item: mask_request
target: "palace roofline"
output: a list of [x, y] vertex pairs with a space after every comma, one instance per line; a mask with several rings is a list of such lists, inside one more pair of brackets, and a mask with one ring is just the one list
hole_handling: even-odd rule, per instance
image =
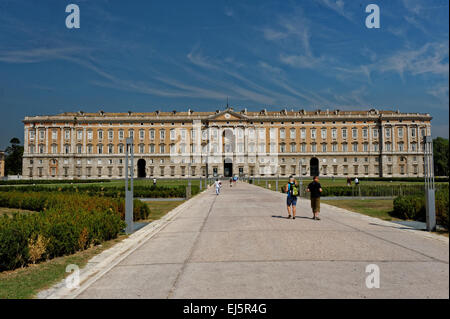
[[244, 109], [237, 111], [230, 107], [224, 110], [209, 111], [209, 112], [202, 111], [198, 112], [190, 109], [186, 111], [180, 111], [164, 112], [157, 110], [150, 112], [134, 112], [130, 111], [121, 113], [100, 111], [95, 113], [91, 113], [81, 111], [75, 112], [68, 112], [52, 115], [27, 116], [23, 121], [25, 123], [30, 123], [38, 121], [53, 121], [57, 120], [64, 121], [77, 121], [81, 122], [88, 121], [120, 121], [126, 119], [133, 121], [152, 119], [156, 121], [161, 120], [179, 120], [183, 119], [188, 120], [213, 120], [223, 114], [227, 113], [234, 115], [235, 119], [250, 120], [255, 119], [259, 120], [263, 118], [267, 120], [273, 119], [277, 120], [281, 118], [286, 119], [312, 119], [310, 118], [319, 119], [326, 118], [331, 119], [336, 116], [341, 119], [345, 117], [352, 118], [377, 118], [384, 119], [404, 117], [426, 120], [431, 120], [432, 118], [429, 113], [403, 113], [399, 111], [370, 109], [368, 110], [341, 110], [337, 109], [331, 110], [328, 109], [324, 110], [319, 109], [307, 111], [303, 109], [297, 110], [292, 109], [290, 110], [284, 109], [280, 111], [267, 111], [265, 108], [260, 111], [248, 111]]

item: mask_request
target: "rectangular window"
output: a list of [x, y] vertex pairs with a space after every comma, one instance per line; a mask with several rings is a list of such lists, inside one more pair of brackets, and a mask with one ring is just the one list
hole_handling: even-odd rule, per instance
[[387, 138], [390, 138], [391, 133], [391, 129], [390, 128], [386, 128], [385, 133]]
[[401, 127], [399, 128], [398, 129], [398, 136], [399, 138], [403, 138], [403, 128]]
[[362, 132], [363, 136], [363, 138], [368, 138], [368, 129], [367, 128], [363, 128]]
[[352, 138], [355, 139], [358, 137], [358, 132], [356, 128], [353, 128], [352, 131]]
[[145, 137], [145, 132], [142, 128], [139, 132], [139, 137], [142, 141]]
[[87, 133], [87, 138], [90, 140], [94, 139], [93, 138], [93, 133], [90, 129]]
[[326, 139], [327, 137], [327, 130], [325, 129], [321, 129], [321, 137], [322, 139]]
[[317, 148], [316, 144], [311, 144], [311, 150], [314, 154], [317, 150]]
[[77, 132], [77, 138], [78, 140], [82, 140], [83, 138], [83, 131], [79, 130]]
[[290, 131], [290, 137], [291, 139], [295, 139], [296, 137], [296, 130], [295, 128], [291, 128]]
[[114, 131], [113, 130], [109, 130], [108, 133], [108, 139], [112, 140], [114, 137]]
[[65, 138], [66, 140], [70, 139], [70, 130], [65, 130]]
[[171, 129], [170, 132], [170, 140], [175, 140], [176, 138], [175, 129]]
[[280, 139], [285, 139], [285, 129], [283, 128], [281, 129], [280, 130]]
[[332, 138], [335, 139], [337, 138], [337, 130], [338, 129], [334, 128], [332, 130]]
[[316, 138], [316, 129], [311, 129], [311, 138], [314, 139]]
[[327, 144], [322, 144], [322, 152], [325, 153], [327, 152]]
[[259, 139], [265, 139], [265, 134], [266, 136], [265, 130], [264, 128], [261, 128], [257, 131], [259, 131]]
[[353, 143], [352, 146], [352, 150], [353, 152], [357, 152], [358, 150], [358, 144], [357, 143]]
[[291, 143], [290, 146], [290, 151], [291, 153], [295, 153], [296, 151], [296, 144], [295, 143]]
[[153, 140], [155, 139], [155, 130], [153, 129], [151, 130], [150, 131], [150, 139]]
[[346, 139], [347, 137], [347, 129], [346, 128], [342, 128], [342, 138]]
[[303, 128], [301, 130], [301, 138], [304, 139], [306, 138], [306, 130], [307, 129]]
[[378, 128], [374, 128], [373, 131], [373, 136], [374, 138], [378, 138], [379, 131]]
[[165, 130], [160, 130], [160, 140], [165, 140]]

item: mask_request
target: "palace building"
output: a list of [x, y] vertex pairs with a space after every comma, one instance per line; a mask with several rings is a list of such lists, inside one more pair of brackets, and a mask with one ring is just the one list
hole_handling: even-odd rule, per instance
[[5, 157], [4, 152], [0, 151], [0, 179], [4, 177], [5, 175]]
[[333, 177], [420, 177], [424, 175], [423, 148], [424, 136], [431, 135], [431, 118], [430, 114], [406, 113], [373, 109], [365, 111], [321, 110], [312, 111], [292, 110], [250, 112], [245, 109], [237, 111], [227, 106], [226, 110], [211, 112], [197, 112], [190, 110], [183, 112], [108, 113], [101, 111], [97, 113], [74, 112], [55, 115], [25, 117], [24, 122], [24, 136], [23, 177], [30, 179], [115, 179], [124, 178], [126, 161], [127, 140], [132, 142], [134, 157], [134, 177], [178, 178], [225, 177], [236, 175], [251, 177], [283, 177], [291, 175]]

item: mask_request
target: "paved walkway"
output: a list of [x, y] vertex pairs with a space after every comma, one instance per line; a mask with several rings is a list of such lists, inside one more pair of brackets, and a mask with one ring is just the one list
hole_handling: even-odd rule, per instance
[[[181, 212], [157, 233], [96, 281], [84, 288], [77, 298], [449, 298], [449, 248], [448, 239], [439, 239], [437, 235], [431, 236], [426, 233], [322, 204], [321, 221], [310, 220], [309, 200], [301, 200], [298, 206], [299, 216], [296, 220], [286, 219], [285, 204], [285, 195], [244, 183], [231, 188], [225, 183], [220, 196], [216, 196], [212, 188], [188, 201]], [[365, 271], [368, 264], [377, 264], [380, 269], [380, 288], [367, 289], [365, 282], [368, 275]]]

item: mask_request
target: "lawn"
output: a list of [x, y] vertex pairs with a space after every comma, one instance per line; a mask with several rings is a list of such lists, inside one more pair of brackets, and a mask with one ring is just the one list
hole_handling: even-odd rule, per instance
[[68, 256], [58, 257], [48, 261], [11, 271], [0, 272], [0, 299], [19, 299], [32, 298], [40, 291], [49, 288], [54, 284], [64, 279], [70, 273], [66, 273], [66, 267], [70, 264], [76, 264], [81, 268], [85, 266], [89, 259], [114, 245], [127, 237], [123, 235], [115, 239], [105, 242], [102, 244]]
[[366, 199], [362, 200], [358, 199], [352, 200], [328, 200], [321, 198], [323, 203], [335, 206], [355, 212], [378, 218], [389, 221], [398, 219], [391, 217], [389, 213], [393, 211], [393, 199]]
[[[421, 181], [364, 181], [360, 181], [360, 186], [367, 185], [422, 185], [425, 183]], [[325, 187], [330, 186], [346, 186], [347, 184], [345, 178], [335, 178], [334, 180], [330, 178], [320, 178], [321, 185]], [[266, 183], [266, 179], [262, 178], [255, 178], [253, 181], [254, 184], [260, 186], [265, 187]], [[280, 178], [278, 182], [280, 186], [288, 183], [288, 178]], [[311, 177], [306, 177], [302, 179], [304, 185], [308, 184], [313, 181]], [[274, 178], [268, 180], [268, 184], [272, 184], [273, 189], [276, 181]], [[298, 176], [294, 177], [299, 182]], [[352, 186], [355, 185], [352, 179]]]
[[[100, 186], [106, 187], [113, 186], [115, 187], [120, 186], [125, 186], [124, 180], [114, 180], [106, 182], [98, 181], [100, 182], [86, 183], [76, 183], [72, 184], [68, 183], [59, 183], [56, 179], [54, 184], [36, 184], [37, 186], [41, 186], [51, 188], [75, 186], [79, 187]], [[188, 179], [157, 179], [157, 186], [171, 186], [188, 185]], [[153, 186], [153, 180], [149, 178], [147, 179], [134, 179], [134, 186]], [[24, 185], [4, 185], [0, 186], [1, 187], [12, 187], [21, 186], [19, 187], [34, 186], [31, 184], [26, 184]], [[199, 177], [191, 180], [191, 185], [195, 186], [199, 186]], [[204, 178], [202, 181], [204, 182]]]
[[153, 221], [157, 220], [161, 218], [170, 211], [175, 208], [181, 204], [185, 202], [186, 201], [154, 201], [150, 202], [146, 202], [151, 212], [148, 220], [145, 221]]
[[[48, 288], [65, 278], [69, 274], [65, 272], [67, 264], [77, 264], [81, 270], [91, 258], [114, 245], [128, 236], [121, 235], [116, 239], [105, 242], [101, 245], [96, 246], [72, 255], [60, 257], [34, 265], [10, 271], [0, 272], [0, 299], [11, 299], [32, 298], [40, 291]], [[161, 218], [170, 211], [185, 201], [155, 201], [146, 203], [151, 211], [149, 219], [144, 221], [151, 222]], [[0, 208], [0, 215], [20, 211], [16, 209]], [[22, 211], [27, 213], [30, 211]]]

